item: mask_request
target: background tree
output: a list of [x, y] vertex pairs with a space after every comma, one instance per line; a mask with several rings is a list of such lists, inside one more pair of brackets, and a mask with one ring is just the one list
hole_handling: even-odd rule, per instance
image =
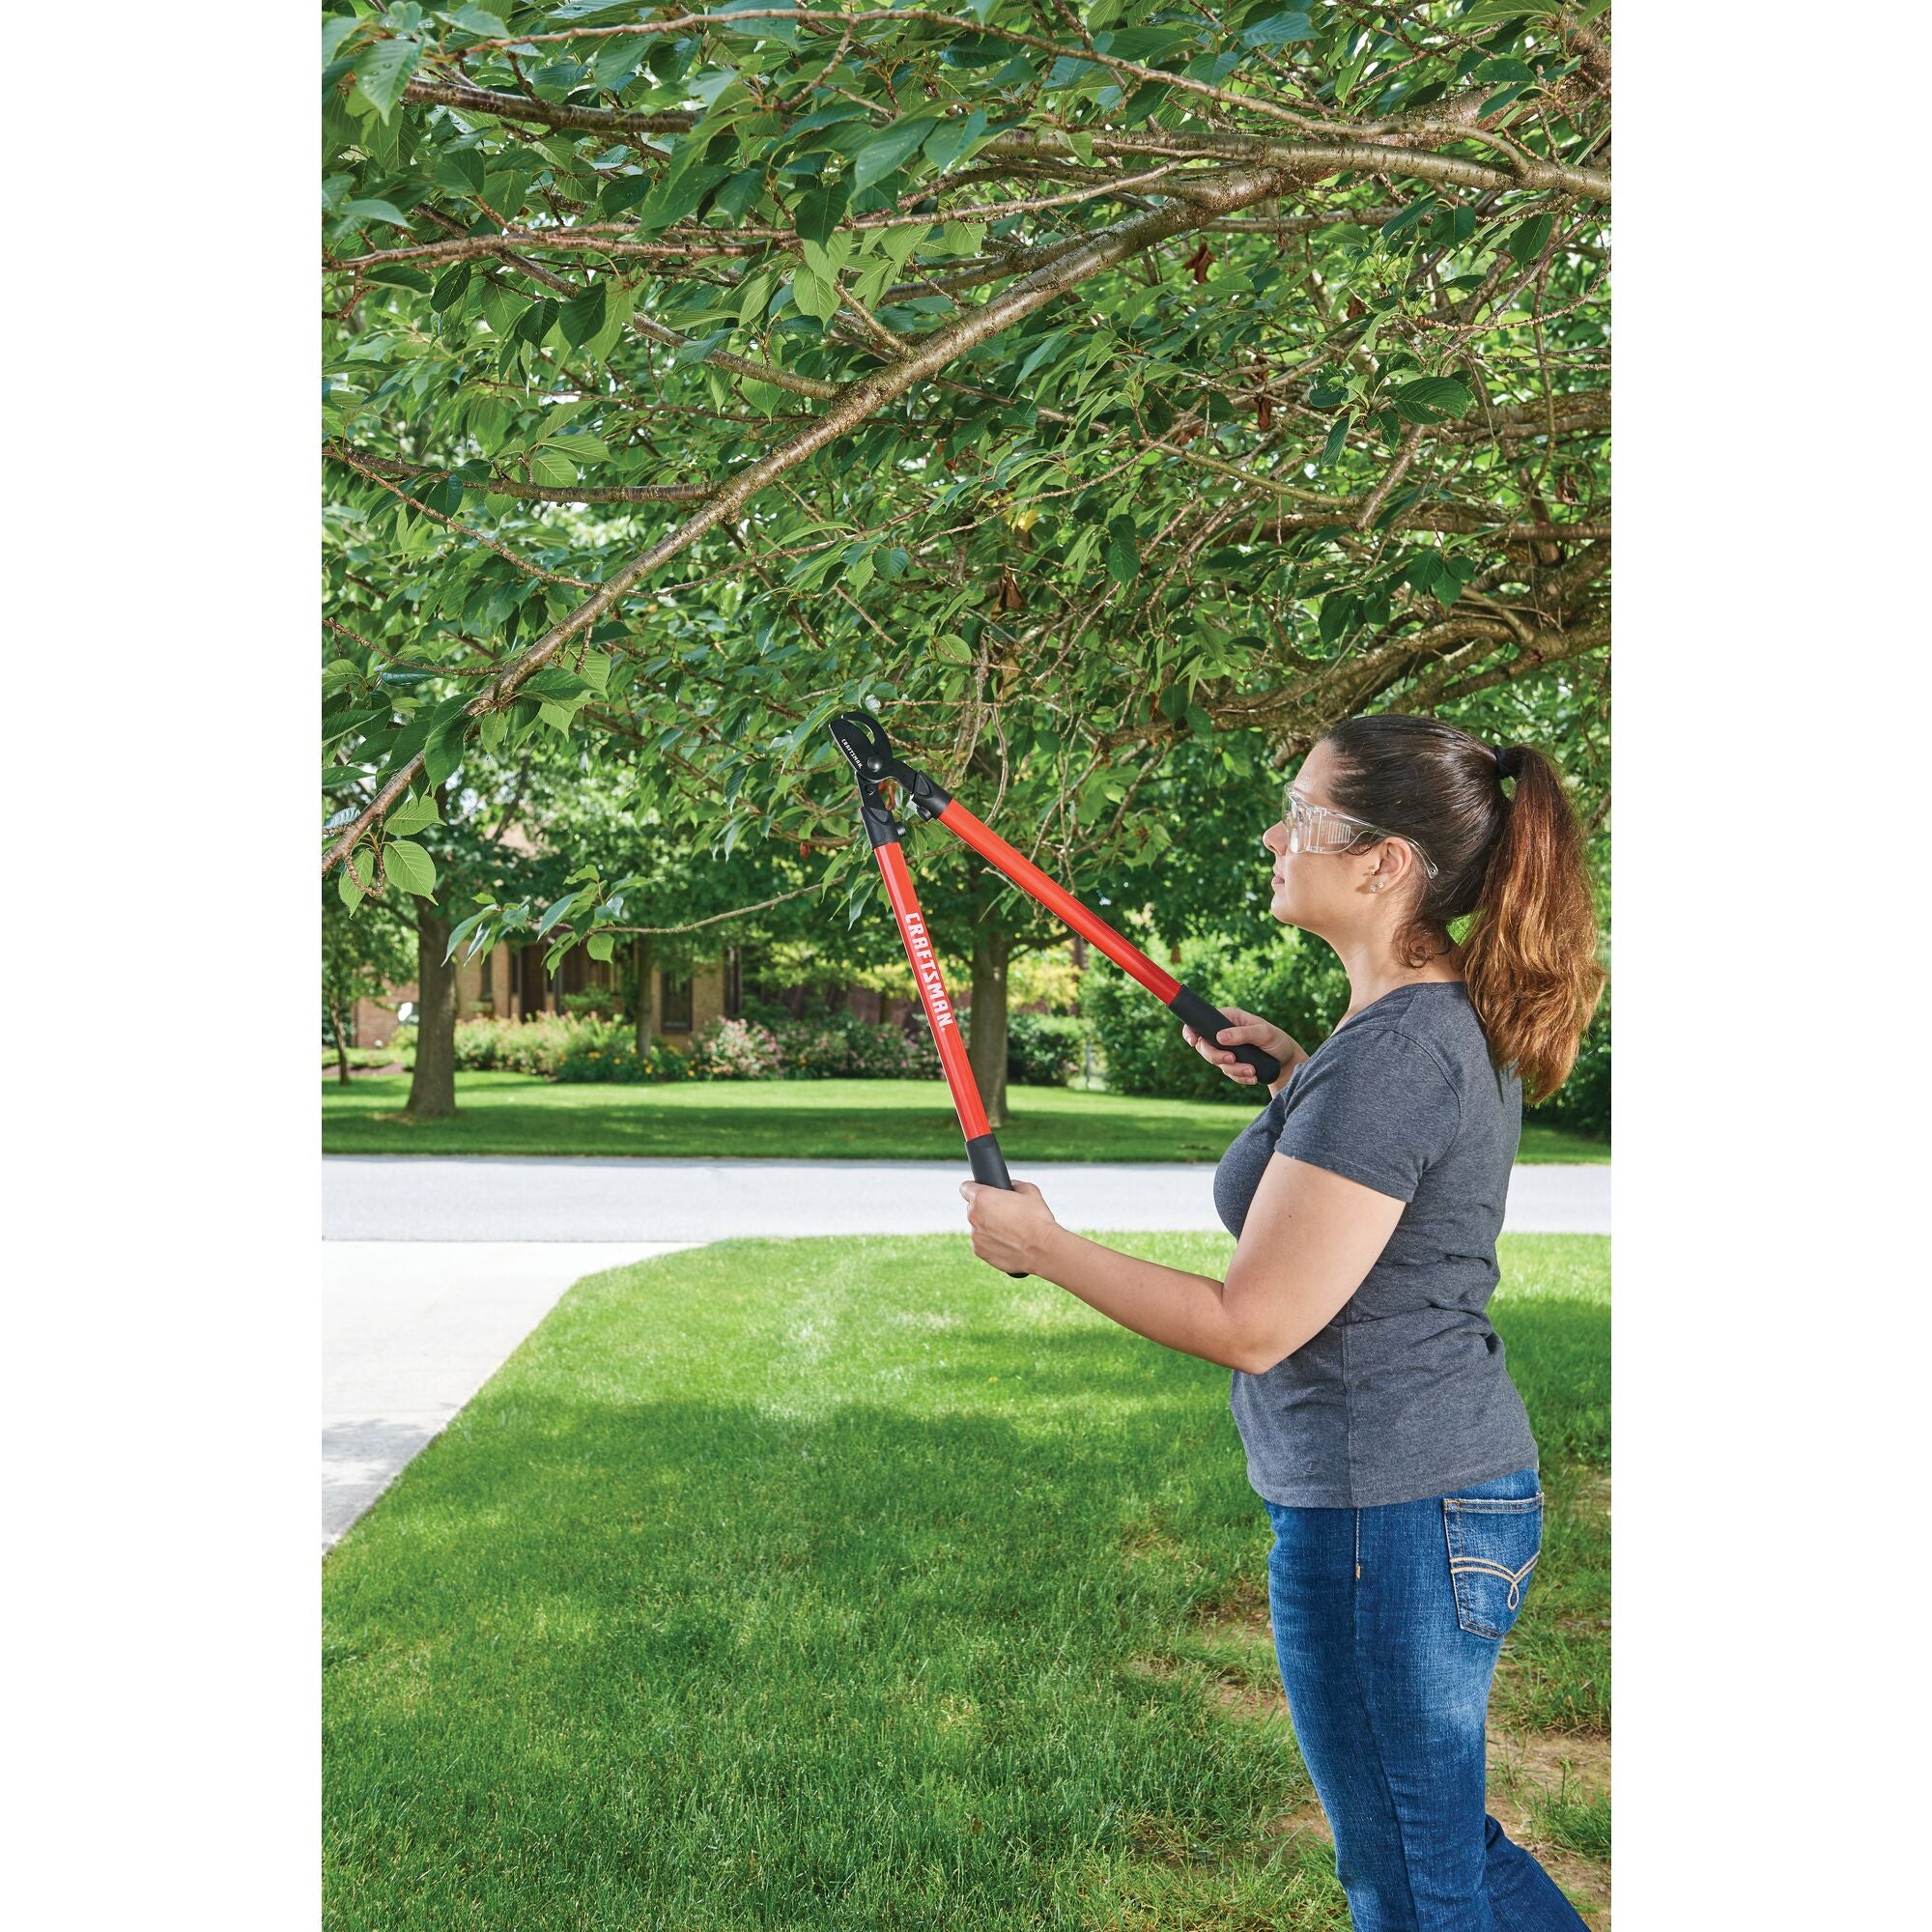
[[[761, 9], [640, 20], [633, 8], [493, 4], [449, 11], [334, 9], [326, 19], [329, 740], [356, 801], [324, 856], [384, 875], [397, 810], [474, 757], [568, 736], [689, 814], [720, 854], [782, 840], [859, 916], [874, 876], [823, 723], [839, 707], [874, 703], [911, 753], [1083, 896], [1125, 867], [1155, 876], [1177, 836], [1159, 787], [1182, 748], [1252, 731], [1274, 771], [1340, 718], [1378, 704], [1430, 710], [1562, 673], [1582, 693], [1608, 640], [1605, 288], [1609, 71], [1598, 11], [1517, 4], [1035, 8], [978, 0], [968, 12]], [[975, 1015], [997, 1007], [1009, 893], [976, 903]], [[587, 901], [550, 928], [574, 944], [601, 923]]]
[[346, 1085], [351, 1079], [350, 1039], [357, 1001], [381, 999], [387, 988], [410, 979], [413, 961], [411, 930], [384, 908], [373, 908], [360, 918], [353, 918], [332, 890], [325, 891], [322, 912], [322, 1003], [336, 1050], [338, 1080]]

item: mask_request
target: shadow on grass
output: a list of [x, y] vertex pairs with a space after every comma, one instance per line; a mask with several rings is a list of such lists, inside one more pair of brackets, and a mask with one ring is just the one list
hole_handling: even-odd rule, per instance
[[[878, 1315], [899, 1325], [874, 1367], [838, 1360], [837, 1380], [749, 1336], [716, 1395], [590, 1348], [620, 1290], [567, 1310], [551, 1347], [521, 1352], [339, 1546], [325, 1567], [327, 1922], [356, 1927], [927, 1927], [950, 1916], [980, 1928], [1218, 1923], [1342, 1932], [1348, 1918], [1323, 1856], [1285, 1855], [1267, 1828], [1309, 1795], [1288, 1727], [1230, 1724], [1187, 1673], [1150, 1676], [1138, 1661], [1185, 1646], [1192, 1614], [1263, 1570], [1268, 1526], [1245, 1483], [1221, 1372], [1099, 1328], [1045, 1329], [983, 1320], [944, 1332], [943, 1362], [921, 1334], [948, 1312], [918, 1296]], [[1524, 1391], [1593, 1374], [1605, 1309], [1550, 1295], [1497, 1313]], [[1594, 1446], [1588, 1419], [1557, 1433]]]

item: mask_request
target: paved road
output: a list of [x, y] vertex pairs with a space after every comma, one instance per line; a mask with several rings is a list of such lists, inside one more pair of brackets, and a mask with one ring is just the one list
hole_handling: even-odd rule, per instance
[[[324, 1233], [329, 1241], [551, 1242], [697, 1242], [738, 1236], [781, 1236], [865, 1233], [964, 1233], [960, 1161], [769, 1161], [712, 1159], [332, 1156], [324, 1161]], [[1015, 1162], [1013, 1173], [1039, 1185], [1061, 1222], [1080, 1231], [1220, 1229], [1211, 1201], [1211, 1167], [1204, 1164], [1099, 1164]], [[1513, 1172], [1505, 1227], [1512, 1232], [1610, 1232], [1610, 1167], [1606, 1165], [1520, 1165]]]
[[588, 1274], [671, 1250], [671, 1244], [374, 1242], [332, 1240], [324, 1246], [323, 1303], [324, 1385], [322, 1515], [323, 1548], [329, 1548], [420, 1449], [439, 1433], [535, 1326], [573, 1282]]

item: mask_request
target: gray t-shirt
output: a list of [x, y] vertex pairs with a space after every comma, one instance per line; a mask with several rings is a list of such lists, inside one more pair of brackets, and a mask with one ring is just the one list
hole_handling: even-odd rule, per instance
[[1216, 1212], [1237, 1237], [1269, 1158], [1275, 1152], [1328, 1169], [1406, 1203], [1389, 1241], [1358, 1290], [1321, 1331], [1266, 1373], [1234, 1372], [1231, 1405], [1247, 1452], [1249, 1481], [1264, 1498], [1288, 1506], [1362, 1507], [1417, 1500], [1538, 1463], [1537, 1444], [1485, 1308], [1499, 1276], [1494, 1251], [1521, 1125], [1520, 1081], [1492, 1067], [1485, 1035], [1463, 981], [1414, 981], [1380, 997], [1336, 1030], [1226, 1151], [1213, 1178]]

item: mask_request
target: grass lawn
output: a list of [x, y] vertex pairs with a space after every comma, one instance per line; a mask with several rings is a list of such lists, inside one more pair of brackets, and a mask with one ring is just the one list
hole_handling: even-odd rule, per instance
[[[940, 1080], [845, 1080], [642, 1085], [559, 1085], [517, 1073], [458, 1073], [456, 1118], [416, 1126], [400, 1117], [410, 1090], [407, 1074], [324, 1082], [323, 1139], [325, 1152], [899, 1158], [960, 1158], [962, 1141], [945, 1088]], [[1093, 1161], [1215, 1161], [1254, 1111], [1248, 1104], [1129, 1096], [1069, 1088], [1019, 1087], [1009, 1090], [1009, 1122], [999, 1134], [1009, 1159]], [[1610, 1145], [1526, 1121], [1520, 1157], [1525, 1161], [1608, 1161]]]
[[[1264, 1622], [1265, 1515], [1246, 1486], [1223, 1372], [1126, 1335], [1050, 1285], [993, 1274], [953, 1236], [724, 1242], [582, 1281], [324, 1563], [327, 1925], [396, 1932], [920, 1928], [1345, 1932], [1349, 1919], [1274, 1674]], [[1539, 1435], [1548, 1504], [1544, 1561], [1498, 1674], [1491, 1808], [1532, 1841], [1596, 1925], [1607, 1869], [1608, 1241], [1596, 1236], [1505, 1236], [1494, 1318]], [[1124, 1244], [1172, 1264], [1217, 1270], [1233, 1246], [1221, 1236], [1142, 1235]]]

